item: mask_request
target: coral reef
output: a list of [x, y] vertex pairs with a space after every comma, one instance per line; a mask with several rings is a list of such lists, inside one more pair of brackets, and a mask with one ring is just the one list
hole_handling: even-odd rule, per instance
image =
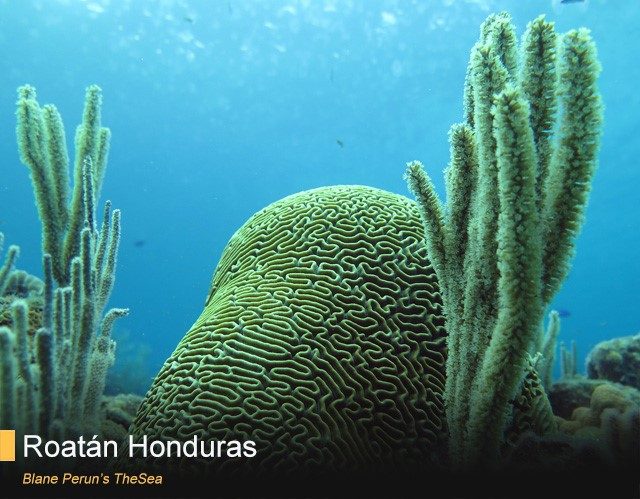
[[589, 379], [581, 376], [577, 376], [572, 378], [562, 379], [553, 384], [552, 388], [548, 392], [550, 401], [552, 405], [554, 414], [566, 419], [570, 417], [574, 410], [579, 407], [588, 407], [593, 393], [596, 388], [602, 385], [607, 385], [621, 392], [633, 403], [640, 406], [640, 392], [632, 387], [615, 383], [602, 379]]
[[101, 402], [107, 369], [113, 361], [115, 345], [110, 338], [113, 321], [127, 313], [126, 309], [111, 309], [100, 319], [113, 286], [120, 232], [120, 211], [111, 211], [110, 202], [106, 202], [101, 229], [96, 226], [95, 204], [99, 196], [108, 151], [109, 130], [100, 126], [101, 93], [97, 86], [87, 88], [83, 120], [76, 133], [74, 183], [69, 203], [68, 161], [63, 124], [58, 112], [53, 105], [39, 107], [33, 87], [25, 86], [18, 89], [17, 116], [17, 134], [21, 158], [30, 170], [37, 207], [43, 227], [43, 281], [13, 268], [18, 254], [17, 246], [10, 247], [0, 274], [3, 324], [0, 328], [0, 388], [2, 395], [1, 428], [17, 428], [18, 433], [35, 433], [60, 440], [84, 433], [99, 433], [102, 421]]
[[564, 473], [577, 472], [599, 473], [603, 478], [613, 472], [618, 479], [635, 475], [640, 464], [640, 392], [633, 388], [615, 384], [604, 380], [587, 380], [576, 376], [562, 383], [574, 385], [583, 396], [590, 388], [592, 392], [584, 404], [573, 409], [571, 415], [564, 417], [556, 417], [558, 431], [537, 435], [533, 433], [523, 434], [508, 452], [508, 467], [510, 472], [518, 472], [527, 471]]
[[574, 249], [574, 239], [580, 229], [596, 162], [603, 111], [596, 84], [599, 69], [594, 45], [586, 29], [573, 30], [559, 37], [552, 24], [539, 17], [528, 25], [519, 53], [514, 28], [507, 13], [490, 16], [482, 25], [480, 39], [472, 50], [465, 87], [465, 122], [451, 127], [451, 160], [446, 172], [447, 207], [442, 207], [432, 183], [419, 162], [408, 163], [406, 178], [420, 206], [428, 252], [442, 290], [448, 336], [447, 381], [445, 395], [451, 457], [458, 466], [485, 466], [500, 463], [500, 450], [512, 412], [511, 405], [521, 387], [527, 370], [527, 357], [539, 334], [544, 311], [565, 278]]
[[[255, 441], [258, 454], [245, 464], [257, 471], [343, 470], [377, 468], [386, 471], [412, 465], [432, 466], [445, 435], [444, 422], [445, 332], [438, 286], [427, 258], [417, 207], [405, 197], [368, 187], [340, 186], [308, 191], [284, 198], [257, 213], [231, 238], [216, 269], [203, 312], [162, 367], [139, 410], [132, 428], [133, 436], [185, 440], [195, 435], [203, 439]], [[184, 470], [239, 466], [244, 460], [192, 460], [155, 461], [180, 467]]]
[[591, 396], [596, 387], [604, 383], [604, 380], [590, 380], [580, 376], [568, 378], [562, 378], [558, 380], [551, 386], [547, 392], [554, 414], [563, 418], [569, 418], [574, 410], [578, 407], [588, 406], [590, 402]]
[[[35, 337], [38, 329], [42, 326], [44, 305], [42, 295], [40, 294], [32, 294], [28, 300], [28, 336], [30, 344]], [[13, 323], [11, 305], [19, 298], [15, 295], [7, 294], [0, 296], [0, 326], [11, 327]]]
[[[165, 363], [139, 410], [131, 430], [138, 436], [256, 440], [263, 456], [251, 462], [260, 469], [343, 468], [410, 463], [430, 464], [446, 440], [451, 465], [464, 467], [498, 465], [517, 453], [526, 438], [542, 442], [558, 430], [543, 384], [549, 382], [559, 325], [558, 314], [551, 314], [547, 336], [541, 337], [543, 313], [567, 274], [595, 169], [602, 117], [596, 81], [600, 69], [588, 30], [573, 30], [560, 37], [542, 16], [529, 24], [518, 55], [515, 32], [507, 13], [488, 17], [471, 55], [465, 90], [465, 122], [451, 128], [451, 162], [446, 172], [447, 206], [443, 208], [420, 162], [409, 163], [406, 176], [419, 209], [401, 197], [364, 187], [327, 187], [288, 197], [255, 214], [231, 239], [216, 270], [204, 311]], [[448, 337], [444, 348], [443, 303]], [[161, 461], [185, 469], [187, 462]]]
[[572, 456], [574, 460], [580, 460], [585, 452], [596, 457], [601, 466], [605, 466], [609, 469], [637, 469], [640, 464], [640, 392], [637, 385], [640, 367], [638, 356], [640, 352], [640, 335], [612, 339], [596, 345], [587, 358], [587, 371], [589, 379], [577, 374], [577, 353], [574, 341], [571, 349], [561, 348], [561, 363], [562, 377], [549, 389], [549, 396], [554, 412], [558, 417], [560, 432], [571, 437], [568, 441], [577, 455]]
[[637, 470], [640, 465], [640, 392], [634, 388], [618, 385], [608, 382], [604, 382], [593, 389], [589, 407], [580, 407], [574, 410], [570, 420], [560, 422], [559, 427], [562, 432], [572, 435], [579, 441], [584, 440], [592, 442], [604, 462], [610, 466], [618, 466]]
[[144, 397], [134, 394], [128, 394], [122, 393], [114, 396], [104, 396], [102, 399], [102, 411], [105, 415], [104, 419], [102, 423], [101, 431], [103, 438], [121, 442], [127, 437], [130, 426]]
[[[38, 278], [22, 270], [13, 269], [17, 255], [12, 256], [10, 250], [3, 268], [3, 273], [6, 277], [0, 287], [0, 326], [11, 327], [13, 322], [12, 317], [11, 305], [18, 299], [22, 299], [26, 301], [28, 305], [28, 333], [29, 345], [33, 342], [37, 331], [42, 325], [44, 308], [43, 297], [44, 283]], [[0, 232], [0, 255], [2, 250], [4, 235]]]
[[640, 389], [640, 334], [617, 338], [602, 342], [596, 345], [587, 356], [586, 366], [587, 376], [593, 379], [603, 379], [631, 386]]

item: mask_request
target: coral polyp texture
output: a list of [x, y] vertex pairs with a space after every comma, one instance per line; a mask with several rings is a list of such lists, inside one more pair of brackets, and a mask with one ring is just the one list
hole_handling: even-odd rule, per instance
[[[575, 248], [575, 239], [581, 227], [596, 166], [602, 120], [602, 107], [597, 81], [600, 70], [594, 42], [585, 28], [557, 35], [553, 24], [540, 17], [529, 23], [520, 45], [508, 12], [490, 15], [480, 28], [480, 38], [472, 50], [465, 85], [465, 122], [453, 125], [450, 132], [451, 160], [445, 172], [446, 205], [440, 202], [433, 183], [417, 160], [408, 164], [406, 178], [420, 206], [429, 257], [433, 263], [442, 292], [448, 332], [448, 359], [445, 395], [450, 457], [455, 467], [470, 468], [502, 465], [505, 429], [510, 425], [517, 395], [545, 397], [544, 390], [527, 390], [531, 353], [540, 346], [547, 358], [542, 364], [542, 384], [549, 384], [549, 368], [559, 324], [551, 324], [547, 338], [538, 346], [544, 313], [567, 275]], [[548, 401], [519, 403], [521, 407], [538, 408], [528, 416], [539, 420], [533, 427], [552, 429]]]
[[109, 130], [101, 126], [101, 89], [94, 85], [87, 88], [82, 122], [76, 132], [73, 186], [69, 186], [69, 160], [62, 118], [54, 105], [39, 106], [34, 87], [26, 85], [18, 89], [17, 116], [17, 134], [20, 157], [30, 172], [37, 209], [42, 223], [43, 280], [14, 268], [19, 251], [17, 246], [10, 246], [0, 272], [0, 428], [16, 428], [19, 447], [23, 434], [38, 434], [43, 437], [61, 440], [85, 434], [98, 436], [104, 417], [102, 400], [107, 372], [114, 360], [115, 344], [110, 337], [114, 321], [128, 313], [127, 309], [112, 308], [103, 314], [114, 284], [120, 233], [120, 210], [111, 210], [111, 202], [105, 202], [102, 225], [98, 228], [95, 209], [106, 167], [110, 135]]
[[[138, 413], [131, 430], [138, 439], [143, 435], [164, 439], [255, 440], [258, 455], [250, 460], [250, 466], [257, 470], [364, 469], [432, 463], [444, 433], [445, 332], [441, 301], [434, 273], [427, 258], [418, 210], [415, 203], [401, 196], [362, 186], [337, 186], [312, 190], [289, 196], [256, 213], [231, 238], [216, 269], [203, 312], [163, 366]], [[240, 460], [213, 459], [211, 466], [232, 466]], [[204, 465], [185, 458], [183, 468]]]

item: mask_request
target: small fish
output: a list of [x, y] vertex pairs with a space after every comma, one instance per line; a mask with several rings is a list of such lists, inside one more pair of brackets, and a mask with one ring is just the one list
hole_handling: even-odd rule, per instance
[[571, 312], [569, 310], [565, 309], [559, 309], [555, 310], [558, 312], [560, 318], [567, 318], [571, 316]]
[[563, 4], [580, 3], [582, 3], [586, 0], [561, 0], [560, 3]]
[[138, 248], [139, 248], [143, 247], [146, 243], [146, 241], [141, 239], [142, 240], [137, 240], [134, 242], [134, 246]]
[[344, 143], [340, 139], [336, 139], [336, 143], [341, 147], [339, 148], [343, 148], [344, 147]]
[[192, 24], [195, 22], [194, 18], [188, 15], [186, 16], [184, 16], [183, 19], [184, 21], [189, 23]]

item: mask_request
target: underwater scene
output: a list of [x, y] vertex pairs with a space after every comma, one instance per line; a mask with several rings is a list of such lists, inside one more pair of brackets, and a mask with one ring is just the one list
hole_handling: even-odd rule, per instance
[[0, 409], [0, 488], [10, 497], [536, 497], [558, 494], [640, 497], [640, 184], [639, 1], [631, 0], [0, 0]]

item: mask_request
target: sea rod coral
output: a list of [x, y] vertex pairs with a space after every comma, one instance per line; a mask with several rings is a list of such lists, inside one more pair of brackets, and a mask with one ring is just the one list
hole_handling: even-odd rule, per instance
[[[4, 307], [10, 310], [10, 324], [0, 327], [0, 392], [2, 396], [1, 428], [17, 428], [18, 433], [38, 433], [44, 437], [62, 438], [75, 436], [85, 432], [98, 433], [102, 420], [102, 397], [107, 370], [113, 361], [115, 345], [110, 336], [114, 320], [126, 314], [128, 310], [115, 308], [103, 313], [113, 286], [120, 233], [120, 210], [111, 211], [110, 201], [105, 204], [101, 229], [97, 230], [95, 209], [106, 165], [110, 132], [100, 124], [101, 92], [97, 85], [87, 88], [83, 120], [76, 132], [74, 182], [69, 203], [68, 158], [62, 119], [54, 105], [39, 107], [33, 87], [25, 86], [18, 89], [17, 116], [17, 135], [21, 159], [29, 169], [42, 226], [43, 262], [44, 280], [27, 295], [16, 295], [11, 282], [32, 282], [13, 268], [18, 254], [17, 246], [10, 247], [0, 274]], [[41, 314], [35, 338], [29, 334], [29, 312], [36, 305], [40, 306]]]
[[419, 162], [408, 164], [407, 180], [420, 205], [428, 250], [443, 293], [448, 337], [447, 383], [445, 394], [452, 463], [468, 467], [483, 462], [498, 463], [512, 402], [524, 380], [530, 351], [540, 331], [544, 311], [567, 275], [575, 238], [581, 226], [596, 163], [603, 109], [596, 82], [600, 69], [594, 44], [585, 28], [557, 36], [553, 24], [540, 17], [529, 24], [518, 53], [517, 37], [508, 13], [491, 15], [482, 25], [480, 39], [471, 52], [465, 87], [465, 122], [453, 126], [450, 133], [451, 160], [446, 172], [447, 207], [441, 205], [432, 183]]

